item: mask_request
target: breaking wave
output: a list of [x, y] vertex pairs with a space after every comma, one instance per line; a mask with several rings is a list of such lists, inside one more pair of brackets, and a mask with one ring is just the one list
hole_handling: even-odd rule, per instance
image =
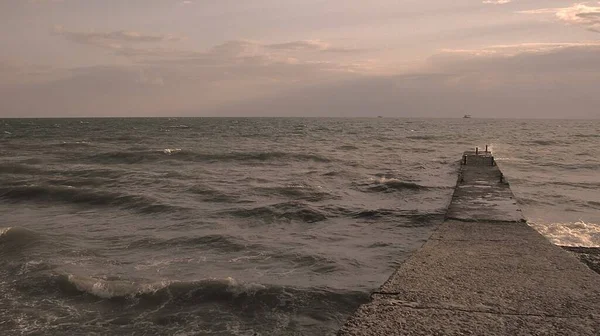
[[576, 247], [574, 246], [585, 247], [600, 247], [600, 225], [592, 223], [586, 223], [582, 221], [570, 223], [549, 223], [551, 224], [529, 222], [528, 224], [545, 236], [556, 245]]
[[[62, 294], [70, 296], [82, 294], [101, 299], [116, 301], [127, 300], [143, 307], [171, 304], [178, 306], [190, 306], [212, 302], [222, 302], [245, 309], [271, 307], [287, 311], [292, 310], [302, 301], [302, 305], [321, 302], [334, 302], [338, 306], [354, 307], [367, 301], [369, 297], [369, 293], [358, 291], [338, 290], [330, 288], [302, 288], [254, 283], [244, 283], [231, 278], [210, 278], [194, 281], [173, 281], [167, 280], [149, 283], [124, 279], [105, 279], [72, 274], [52, 275], [50, 279], [37, 279], [44, 283], [38, 284], [47, 289], [57, 291]], [[39, 288], [31, 288], [30, 290], [39, 290]]]

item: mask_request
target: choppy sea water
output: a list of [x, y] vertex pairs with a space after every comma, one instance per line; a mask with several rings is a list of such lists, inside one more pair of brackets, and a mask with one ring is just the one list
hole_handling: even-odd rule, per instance
[[0, 119], [0, 334], [7, 335], [87, 334], [92, 335], [325, 335], [334, 333], [357, 307], [368, 300], [370, 292], [380, 286], [400, 263], [425, 242], [432, 230], [442, 220], [456, 180], [459, 158], [464, 150], [489, 144], [531, 224], [558, 245], [600, 247], [600, 121], [557, 120], [411, 119], [317, 119], [167, 118], [163, 119]]

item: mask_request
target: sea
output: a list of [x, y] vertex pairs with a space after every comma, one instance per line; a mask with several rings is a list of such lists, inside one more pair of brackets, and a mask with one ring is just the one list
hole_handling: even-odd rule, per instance
[[74, 118], [66, 119], [0, 119], [0, 335], [333, 335], [346, 320], [428, 237], [444, 217], [456, 182], [461, 152], [488, 145], [507, 178], [529, 224], [555, 244], [589, 252], [600, 246], [600, 120], [419, 119], [373, 118]]

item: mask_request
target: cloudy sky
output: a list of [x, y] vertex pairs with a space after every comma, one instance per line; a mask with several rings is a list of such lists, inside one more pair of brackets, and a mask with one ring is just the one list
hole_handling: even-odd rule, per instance
[[546, 0], [372, 0], [0, 0], [0, 117], [43, 116], [357, 116], [460, 117], [465, 114], [481, 117], [566, 118], [600, 118], [600, 1], [581, 2]]

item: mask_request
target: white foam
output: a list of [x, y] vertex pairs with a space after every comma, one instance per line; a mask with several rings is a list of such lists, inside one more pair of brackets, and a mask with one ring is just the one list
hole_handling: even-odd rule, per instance
[[108, 299], [108, 298], [119, 297], [129, 295], [136, 293], [136, 287], [134, 283], [126, 281], [110, 281], [88, 277], [69, 275], [68, 279], [78, 290], [92, 294], [98, 297]]
[[23, 275], [30, 272], [33, 268], [34, 271], [36, 268], [37, 267], [44, 264], [43, 261], [39, 260], [30, 260], [23, 264], [18, 274], [19, 275]]
[[73, 141], [75, 142], [67, 141], [62, 141], [62, 144], [72, 144], [87, 145], [91, 143], [87, 141]]
[[169, 155], [172, 154], [179, 152], [180, 152], [183, 150], [179, 148], [168, 148], [163, 150], [164, 153]]
[[528, 224], [546, 237], [556, 245], [567, 246], [592, 247], [600, 247], [600, 224], [586, 223], [581, 220], [577, 222], [565, 223], [541, 223], [529, 222]]
[[0, 228], [0, 237], [6, 234], [7, 233], [13, 228], [11, 227], [7, 227], [5, 228]]

